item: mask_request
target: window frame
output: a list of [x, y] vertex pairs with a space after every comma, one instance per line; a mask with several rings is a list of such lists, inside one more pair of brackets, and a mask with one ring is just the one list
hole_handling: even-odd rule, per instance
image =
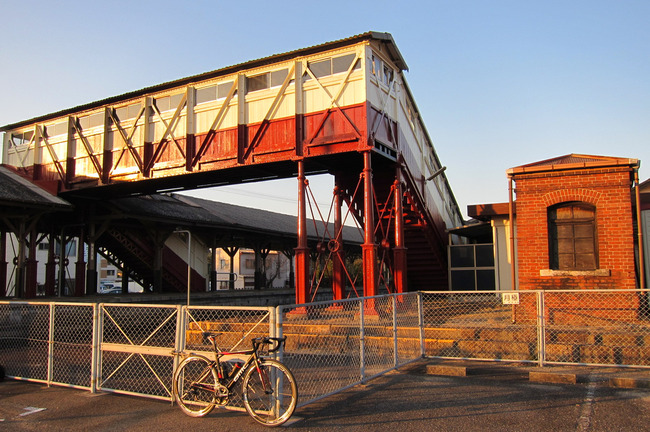
[[[596, 206], [586, 202], [578, 201], [570, 201], [556, 204], [547, 208], [548, 248], [549, 269], [560, 271], [591, 271], [599, 269], [599, 254], [597, 232], [597, 211]], [[564, 219], [557, 219], [557, 210], [571, 208], [572, 217]], [[591, 239], [591, 247], [588, 253], [580, 253], [578, 243], [582, 240], [582, 246], [585, 247], [584, 239]], [[584, 227], [590, 227], [591, 237], [579, 236], [576, 232], [576, 227], [582, 227], [584, 233]], [[571, 227], [572, 237], [558, 237], [560, 228]], [[588, 217], [574, 217], [575, 209], [585, 210], [590, 212], [592, 216]], [[589, 265], [580, 264], [579, 255], [592, 255], [591, 262]], [[561, 259], [561, 255], [572, 255], [572, 264], [568, 266], [566, 260]], [[561, 245], [565, 247], [570, 243], [572, 251], [570, 254], [566, 252], [561, 252]]]

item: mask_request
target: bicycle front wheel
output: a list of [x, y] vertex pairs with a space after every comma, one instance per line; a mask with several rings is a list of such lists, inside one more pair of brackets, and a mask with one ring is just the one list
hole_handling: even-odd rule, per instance
[[243, 387], [244, 405], [251, 418], [266, 426], [278, 426], [286, 422], [291, 416], [296, 408], [298, 393], [296, 381], [290, 370], [283, 364], [277, 361], [269, 359], [260, 360], [259, 370], [253, 362], [244, 375]]
[[218, 382], [216, 372], [212, 365], [212, 363], [205, 358], [197, 356], [191, 356], [182, 361], [177, 369], [173, 382], [173, 392], [174, 398], [183, 412], [188, 415], [194, 417], [201, 417], [206, 415], [211, 412], [215, 405], [215, 391]]

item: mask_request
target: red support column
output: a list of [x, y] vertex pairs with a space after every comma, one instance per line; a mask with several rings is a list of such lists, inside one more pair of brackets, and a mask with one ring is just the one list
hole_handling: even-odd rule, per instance
[[339, 186], [337, 185], [334, 190], [334, 210], [335, 214], [334, 219], [334, 225], [335, 235], [334, 242], [330, 245], [330, 250], [332, 253], [332, 270], [333, 300], [342, 300], [345, 296], [345, 287], [344, 266], [343, 262], [344, 258], [344, 254], [342, 246], [342, 224], [341, 205], [342, 207], [341, 192]]
[[406, 250], [404, 238], [404, 227], [402, 202], [403, 194], [399, 174], [393, 185], [394, 190], [395, 208], [395, 246], [393, 250], [394, 266], [394, 273], [395, 291], [399, 293], [407, 292], [407, 269]]
[[[310, 289], [309, 264], [309, 249], [307, 245], [306, 199], [306, 188], [307, 180], [304, 173], [304, 160], [298, 160], [298, 194], [297, 247], [295, 248], [296, 258], [296, 304], [306, 304], [309, 296]], [[307, 312], [305, 310], [296, 312]]]
[[[374, 219], [374, 206], [372, 177], [371, 158], [371, 152], [367, 150], [364, 154], [364, 167], [363, 171], [364, 187], [364, 241], [362, 247], [364, 296], [373, 296], [377, 295], [377, 270], [376, 247], [374, 235], [375, 226]], [[375, 312], [374, 304], [374, 300], [369, 300], [366, 304], [366, 309], [371, 313]]]

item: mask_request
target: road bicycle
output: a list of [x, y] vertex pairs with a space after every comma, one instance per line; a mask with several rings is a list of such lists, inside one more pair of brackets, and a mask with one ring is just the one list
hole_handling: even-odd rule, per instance
[[[222, 351], [217, 344], [218, 333], [204, 332], [202, 336], [213, 344], [214, 360], [193, 352], [179, 364], [174, 375], [173, 384], [173, 397], [183, 412], [189, 416], [200, 417], [207, 415], [217, 406], [227, 405], [236, 388], [236, 384], [242, 379], [241, 392], [245, 409], [254, 420], [266, 426], [278, 426], [286, 422], [292, 415], [296, 407], [298, 392], [296, 380], [289, 368], [279, 361], [260, 355], [260, 348], [267, 344], [269, 355], [279, 350], [286, 338], [259, 337], [251, 339], [253, 349], [238, 351]], [[234, 362], [223, 359], [225, 356], [243, 358], [243, 361]]]

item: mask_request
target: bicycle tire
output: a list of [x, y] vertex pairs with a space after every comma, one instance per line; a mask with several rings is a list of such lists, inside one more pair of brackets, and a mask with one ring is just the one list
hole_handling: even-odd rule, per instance
[[[284, 364], [272, 359], [265, 359], [260, 361], [260, 368], [259, 372], [254, 362], [245, 372], [243, 384], [244, 405], [248, 413], [255, 421], [266, 426], [279, 426], [286, 422], [292, 415], [296, 407], [298, 395], [297, 383], [292, 373]], [[266, 391], [261, 377], [272, 387]]]
[[173, 391], [174, 399], [185, 414], [194, 417], [201, 417], [210, 413], [215, 405], [215, 389], [218, 383], [217, 374], [211, 362], [205, 358], [200, 356], [191, 356], [182, 361], [178, 367], [173, 379]]

